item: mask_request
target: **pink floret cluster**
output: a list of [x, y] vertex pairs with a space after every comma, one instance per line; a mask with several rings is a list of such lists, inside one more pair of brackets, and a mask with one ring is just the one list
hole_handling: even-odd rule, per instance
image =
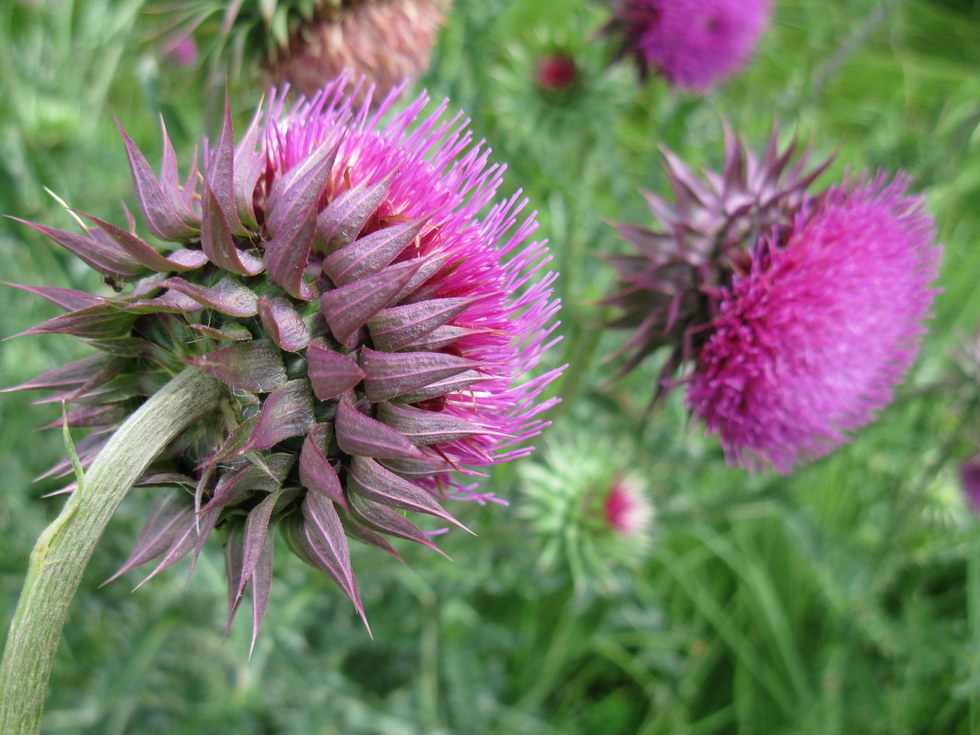
[[783, 473], [802, 462], [822, 456], [847, 440], [847, 432], [869, 423], [892, 398], [893, 391], [915, 359], [936, 290], [929, 287], [937, 272], [941, 250], [934, 242], [934, 227], [919, 198], [906, 195], [907, 177], [900, 175], [890, 182], [881, 174], [872, 181], [861, 180], [830, 190], [809, 205], [813, 210], [799, 217], [795, 229], [780, 242], [763, 239], [754, 255], [751, 271], [735, 279], [700, 357], [688, 391], [688, 405], [723, 442], [729, 459], [758, 470], [767, 463]]
[[770, 12], [770, 0], [626, 0], [618, 12], [619, 20], [624, 29], [627, 48], [643, 66], [656, 70], [672, 83], [680, 87], [703, 92], [741, 68], [749, 57], [759, 37], [765, 29]]

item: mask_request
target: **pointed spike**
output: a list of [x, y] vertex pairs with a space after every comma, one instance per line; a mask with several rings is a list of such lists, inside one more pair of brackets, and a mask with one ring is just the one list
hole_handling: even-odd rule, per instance
[[159, 286], [176, 290], [196, 300], [205, 306], [216, 310], [233, 317], [246, 317], [255, 316], [258, 312], [256, 294], [236, 280], [230, 277], [225, 277], [212, 286], [204, 287], [191, 283], [179, 277], [171, 277], [159, 283]]
[[364, 457], [354, 457], [348, 474], [349, 490], [382, 504], [410, 511], [430, 514], [447, 521], [472, 534], [472, 532], [441, 507], [431, 494], [412, 482], [404, 479], [384, 468], [372, 459]]
[[391, 427], [359, 412], [353, 405], [349, 397], [343, 397], [339, 403], [336, 416], [336, 437], [340, 449], [348, 455], [384, 459], [422, 459], [420, 452], [406, 437]]
[[66, 288], [43, 286], [34, 286], [5, 282], [1, 282], [5, 285], [13, 287], [41, 297], [60, 307], [66, 312], [73, 311], [104, 303], [104, 299], [88, 293]]
[[260, 560], [261, 555], [268, 539], [273, 512], [281, 494], [281, 490], [270, 494], [248, 513], [245, 523], [241, 577], [237, 593], [238, 599], [243, 596], [246, 583], [253, 574]]
[[203, 190], [203, 215], [201, 229], [201, 246], [210, 261], [222, 269], [238, 275], [251, 276], [261, 273], [265, 266], [262, 260], [238, 249], [235, 243], [231, 227], [222, 209], [220, 201], [209, 183], [205, 180]]
[[197, 235], [197, 231], [188, 225], [180, 218], [142, 153], [116, 119], [116, 124], [125, 146], [132, 176], [133, 184], [140, 210], [147, 226], [152, 234], [166, 241], [184, 241], [192, 239]]
[[273, 538], [270, 534], [266, 538], [262, 551], [251, 575], [253, 611], [253, 628], [251, 642], [249, 650], [249, 658], [251, 658], [268, 603], [271, 589], [273, 564]]
[[378, 404], [377, 419], [397, 431], [415, 444], [421, 446], [458, 440], [476, 436], [485, 436], [504, 437], [505, 435], [445, 412], [435, 412], [383, 401]]
[[63, 247], [98, 272], [114, 278], [131, 278], [145, 272], [145, 268], [127, 253], [121, 249], [104, 244], [90, 237], [85, 237], [66, 231], [34, 223], [14, 217], [9, 218], [13, 220], [29, 226], [45, 235], [52, 240]]
[[368, 499], [356, 493], [349, 493], [349, 503], [355, 518], [362, 522], [368, 527], [385, 534], [401, 538], [418, 543], [431, 549], [448, 559], [448, 555], [440, 549], [416, 526], [412, 522], [389, 507]]

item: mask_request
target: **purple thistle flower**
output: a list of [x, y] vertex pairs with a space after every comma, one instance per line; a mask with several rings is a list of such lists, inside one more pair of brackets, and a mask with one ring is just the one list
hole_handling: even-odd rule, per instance
[[959, 473], [960, 481], [966, 498], [972, 510], [980, 515], [980, 455], [978, 455], [960, 465]]
[[742, 67], [748, 58], [767, 23], [770, 11], [770, 0], [622, 0], [612, 25], [623, 36], [620, 54], [634, 57], [643, 75], [654, 69], [678, 87], [704, 92]]
[[808, 170], [808, 152], [795, 157], [798, 143], [794, 140], [781, 150], [778, 144], [778, 131], [774, 130], [761, 157], [746, 149], [726, 125], [724, 167], [722, 172], [706, 171], [702, 178], [668, 149], [663, 149], [674, 202], [651, 193], [643, 193], [660, 229], [651, 229], [628, 223], [616, 223], [620, 235], [637, 249], [634, 254], [605, 256], [620, 273], [620, 288], [601, 302], [622, 312], [611, 326], [633, 330], [633, 335], [616, 354], [627, 355], [621, 372], [627, 373], [660, 348], [670, 349], [654, 394], [659, 399], [673, 384], [673, 377], [684, 365], [696, 359], [734, 273], [747, 271], [751, 264], [750, 250], [763, 234], [790, 229], [807, 198], [806, 190], [831, 163], [830, 158]]
[[428, 514], [461, 527], [440, 503], [449, 499], [502, 502], [458, 478], [481, 474], [480, 468], [525, 456], [532, 450], [521, 444], [547, 426], [540, 414], [556, 402], [539, 397], [561, 369], [526, 378], [552, 343], [558, 302], [550, 297], [555, 274], [541, 271], [549, 259], [544, 242], [527, 242], [536, 227], [533, 214], [520, 220], [521, 197], [495, 200], [504, 167], [489, 163], [489, 150], [474, 142], [460, 114], [446, 118], [446, 102], [425, 116], [425, 94], [383, 123], [401, 90], [391, 93], [373, 113], [370, 100], [355, 105], [360, 89], [341, 77], [315, 97], [286, 109], [284, 95], [274, 95], [236, 145], [229, 112], [217, 142], [204, 147], [200, 175], [196, 160], [182, 185], [175, 155], [164, 129], [164, 156], [159, 178], [124, 132], [140, 213], [149, 232], [170, 246], [161, 251], [137, 235], [133, 217], [123, 229], [93, 217], [84, 236], [27, 222], [103, 274], [122, 294], [111, 299], [62, 288], [26, 287], [67, 311], [25, 333], [66, 333], [82, 339], [103, 351], [17, 387], [54, 390], [53, 398], [74, 404], [68, 415], [69, 426], [94, 430], [77, 445], [83, 465], [90, 463], [116, 427], [161, 382], [193, 363], [229, 386], [220, 412], [192, 427], [159, 458], [139, 484], [179, 488], [150, 517], [134, 551], [115, 576], [153, 561], [151, 576], [191, 554], [195, 560], [212, 529], [222, 533], [226, 551], [231, 618], [251, 582], [254, 632], [258, 631], [271, 586], [272, 531], [280, 526], [295, 553], [332, 577], [364, 616], [348, 550], [347, 536], [397, 554], [386, 538], [394, 535], [436, 549], [429, 536], [398, 511]]
[[753, 253], [752, 266], [727, 289], [707, 343], [702, 347], [688, 392], [688, 407], [721, 439], [729, 459], [757, 469], [768, 462], [784, 473], [800, 462], [820, 457], [848, 440], [847, 433], [873, 421], [875, 413], [891, 401], [894, 389], [915, 359], [935, 290], [928, 286], [935, 278], [942, 249], [934, 245], [934, 227], [919, 198], [905, 195], [909, 179], [901, 174], [891, 182], [882, 173], [869, 182], [864, 179], [831, 189], [811, 203], [812, 212], [801, 212], [789, 234], [763, 239]]

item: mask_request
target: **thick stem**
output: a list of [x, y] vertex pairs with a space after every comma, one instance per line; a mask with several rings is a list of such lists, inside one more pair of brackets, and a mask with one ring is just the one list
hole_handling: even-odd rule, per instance
[[49, 678], [69, 606], [80, 583], [83, 572], [110, 518], [122, 499], [160, 451], [190, 424], [215, 408], [222, 393], [222, 383], [197, 368], [188, 367], [144, 404], [116, 431], [85, 474], [84, 481], [68, 500], [60, 514], [40, 536], [31, 554], [27, 576], [8, 635], [0, 670], [0, 732], [4, 735], [34, 735], [38, 732]]

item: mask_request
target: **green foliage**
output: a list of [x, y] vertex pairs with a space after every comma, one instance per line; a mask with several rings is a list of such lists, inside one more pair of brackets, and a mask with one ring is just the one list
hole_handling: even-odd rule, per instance
[[[499, 735], [783, 733], [794, 735], [980, 733], [980, 527], [959, 495], [955, 467], [980, 445], [976, 386], [954, 370], [949, 355], [980, 316], [980, 6], [969, 0], [778, 0], [774, 21], [749, 69], [706, 99], [678, 94], [656, 79], [639, 88], [629, 66], [606, 67], [612, 45], [593, 36], [609, 16], [603, 4], [566, 0], [458, 0], [424, 84], [468, 112], [477, 138], [486, 136], [510, 169], [505, 185], [530, 195], [562, 275], [564, 341], [551, 361], [572, 363], [557, 391], [565, 398], [542, 450], [583, 435], [603, 438], [610, 462], [644, 478], [657, 511], [655, 544], [633, 567], [622, 566], [615, 587], [574, 589], [568, 574], [540, 567], [533, 527], [520, 511], [519, 467], [498, 467], [486, 485], [518, 507], [462, 508], [461, 519], [481, 537], [450, 533], [440, 539], [452, 562], [420, 549], [404, 548], [408, 569], [370, 547], [353, 550], [375, 639], [371, 640], [330, 580], [284, 555], [257, 650], [248, 661], [248, 624], [239, 620], [223, 642], [225, 595], [220, 548], [209, 547], [189, 584], [173, 569], [131, 595], [125, 580], [98, 588], [128, 554], [152, 501], [153, 488], [136, 489], [113, 520], [81, 587], [54, 673], [45, 733], [290, 734], [495, 733]], [[722, 152], [720, 117], [761, 145], [774, 118], [810, 139], [817, 155], [839, 152], [826, 181], [865, 167], [906, 168], [926, 195], [947, 249], [935, 319], [917, 367], [890, 408], [848, 446], [788, 478], [726, 468], [718, 444], [686, 426], [680, 391], [652, 418], [644, 410], [659, 365], [647, 364], [616, 384], [603, 357], [621, 345], [623, 336], [598, 328], [606, 317], [594, 305], [613, 277], [595, 253], [625, 251], [607, 220], [650, 222], [639, 189], [666, 190], [657, 147], [666, 144], [693, 164], [718, 165]], [[7, 2], [0, 9], [0, 211], [70, 229], [70, 217], [43, 189], [49, 186], [71, 206], [116, 219], [119, 198], [133, 205], [127, 166], [109, 109], [145, 151], [159, 150], [157, 116], [163, 114], [182, 161], [190, 155], [201, 130], [216, 133], [216, 94], [205, 74], [168, 66], [160, 47], [161, 17], [141, 12], [141, 0], [58, 0], [45, 3]], [[61, 485], [30, 480], [65, 454], [59, 432], [30, 433], [58, 416], [56, 405], [29, 406], [30, 395], [8, 394], [0, 402], [0, 452], [7, 482], [0, 496], [0, 600], [9, 619], [33, 540], [62, 503], [39, 497]], [[99, 289], [97, 278], [25, 228], [4, 219], [0, 231], [5, 281]], [[2, 383], [13, 384], [84, 353], [84, 346], [44, 335], [5, 343], [0, 350]], [[557, 48], [574, 55], [582, 73], [577, 86], [558, 96], [537, 88], [532, 77], [539, 53]], [[55, 312], [27, 294], [8, 289], [0, 316], [0, 336], [12, 335]], [[230, 88], [237, 123], [246, 120], [262, 92], [243, 77]]]

